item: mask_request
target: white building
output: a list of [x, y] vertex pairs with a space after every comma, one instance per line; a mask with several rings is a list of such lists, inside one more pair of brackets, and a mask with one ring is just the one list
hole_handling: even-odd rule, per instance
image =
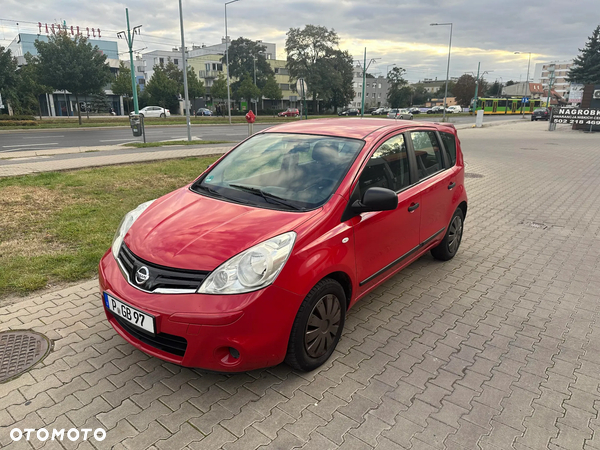
[[[389, 85], [386, 77], [379, 76], [376, 78], [365, 78], [365, 109], [369, 107], [383, 107], [388, 106], [387, 97]], [[357, 108], [361, 108], [362, 104], [363, 78], [363, 71], [361, 66], [355, 66], [353, 76], [353, 88], [355, 92], [355, 96], [351, 103], [347, 106]]]
[[549, 67], [554, 64], [554, 77], [553, 88], [557, 93], [563, 97], [568, 97], [570, 89], [570, 82], [567, 81], [568, 72], [573, 64], [573, 60], [563, 60], [561, 61], [554, 61], [538, 63], [535, 66], [533, 80], [536, 83], [541, 83], [544, 89], [548, 88], [550, 74]]

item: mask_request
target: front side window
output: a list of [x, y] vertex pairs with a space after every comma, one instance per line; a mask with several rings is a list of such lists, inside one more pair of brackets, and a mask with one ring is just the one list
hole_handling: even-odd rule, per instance
[[435, 133], [432, 131], [419, 131], [417, 132], [411, 132], [411, 138], [415, 153], [417, 163], [418, 175], [419, 179], [425, 178], [443, 169], [443, 163], [441, 151]]
[[322, 205], [327, 201], [339, 185], [364, 144], [362, 140], [323, 136], [275, 133], [264, 133], [252, 137], [223, 158], [215, 167], [192, 186], [192, 190], [200, 194], [236, 202], [274, 209], [289, 210], [304, 210], [313, 209]]
[[441, 137], [445, 148], [446, 154], [452, 166], [456, 165], [456, 140], [454, 135], [450, 133], [440, 132]]
[[397, 191], [409, 186], [410, 182], [409, 177], [409, 171], [406, 146], [404, 136], [400, 134], [389, 139], [382, 144], [372, 155], [362, 173], [359, 179], [359, 186], [361, 197], [369, 187], [382, 187]]

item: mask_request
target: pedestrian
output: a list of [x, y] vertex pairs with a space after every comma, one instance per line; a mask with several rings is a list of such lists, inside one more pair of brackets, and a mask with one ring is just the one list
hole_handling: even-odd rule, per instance
[[221, 115], [221, 108], [220, 104], [217, 104], [216, 109], [217, 117]]

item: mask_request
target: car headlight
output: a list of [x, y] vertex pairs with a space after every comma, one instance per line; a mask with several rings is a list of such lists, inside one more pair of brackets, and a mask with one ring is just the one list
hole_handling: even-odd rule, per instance
[[115, 234], [112, 245], [112, 253], [115, 259], [118, 259], [118, 255], [125, 236], [135, 221], [155, 200], [151, 200], [141, 204], [133, 210], [127, 213], [122, 220]]
[[236, 294], [249, 292], [261, 289], [273, 283], [285, 264], [292, 250], [296, 237], [296, 232], [287, 232], [258, 244], [238, 254], [224, 263], [211, 273], [196, 292], [206, 294]]

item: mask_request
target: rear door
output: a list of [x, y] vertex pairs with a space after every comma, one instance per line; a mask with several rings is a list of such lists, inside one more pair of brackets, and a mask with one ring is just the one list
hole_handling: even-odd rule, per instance
[[394, 190], [399, 198], [396, 210], [364, 213], [354, 222], [356, 269], [361, 293], [384, 276], [408, 261], [418, 248], [419, 243], [420, 207], [420, 198], [419, 189], [414, 187], [411, 174], [405, 137], [401, 132], [383, 139], [369, 158], [359, 177], [354, 196], [358, 193], [358, 198], [362, 198], [366, 190], [371, 187], [382, 187]]
[[409, 131], [408, 147], [416, 163], [416, 173], [421, 204], [420, 243], [425, 244], [444, 235], [448, 222], [453, 211], [452, 198], [456, 183], [454, 171], [448, 169], [450, 165], [443, 154], [437, 131], [431, 129]]

